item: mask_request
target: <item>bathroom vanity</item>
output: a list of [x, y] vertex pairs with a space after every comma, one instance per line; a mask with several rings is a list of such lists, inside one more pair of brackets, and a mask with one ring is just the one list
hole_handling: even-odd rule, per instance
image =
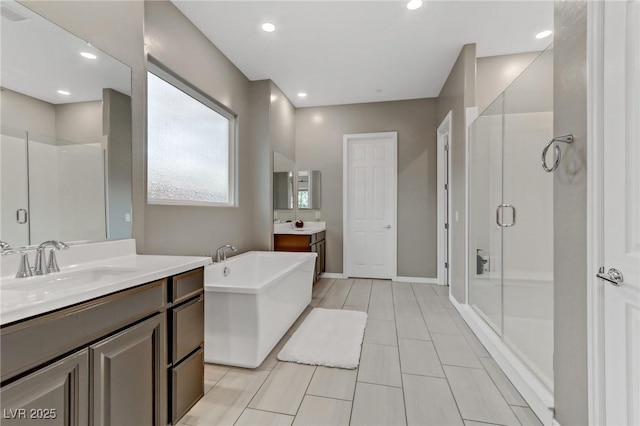
[[[123, 240], [74, 247], [58, 255], [62, 272], [29, 278], [3, 278], [0, 287], [1, 305], [0, 358], [2, 424], [101, 425], [158, 425], [175, 424], [204, 394], [204, 299], [203, 294], [204, 266], [210, 263], [210, 258], [178, 256], [136, 256], [134, 240]], [[3, 259], [3, 275], [13, 268], [5, 255]], [[99, 261], [81, 262], [92, 255], [101, 253]]]
[[325, 222], [308, 222], [301, 228], [294, 228], [291, 223], [286, 223], [274, 224], [274, 251], [304, 252], [317, 252], [316, 265], [314, 277], [316, 281], [324, 271], [325, 273], [326, 231]]

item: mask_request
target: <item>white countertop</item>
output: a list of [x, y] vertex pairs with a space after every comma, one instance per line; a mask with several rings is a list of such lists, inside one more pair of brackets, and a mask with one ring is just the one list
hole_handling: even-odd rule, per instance
[[283, 223], [274, 223], [274, 234], [284, 234], [307, 235], [311, 235], [316, 233], [321, 232], [326, 230], [326, 222], [304, 222], [304, 226], [301, 228], [296, 228], [294, 222], [285, 222]]
[[[74, 246], [58, 255], [61, 272], [26, 278], [13, 278], [18, 266], [14, 259], [4, 261], [11, 256], [3, 256], [2, 275], [0, 282], [0, 323], [3, 325], [102, 296], [210, 264], [211, 257], [140, 255], [135, 254], [135, 242], [131, 240], [122, 240], [117, 242], [109, 242]], [[34, 257], [32, 253], [29, 260], [33, 262]], [[12, 259], [19, 256], [12, 254]]]

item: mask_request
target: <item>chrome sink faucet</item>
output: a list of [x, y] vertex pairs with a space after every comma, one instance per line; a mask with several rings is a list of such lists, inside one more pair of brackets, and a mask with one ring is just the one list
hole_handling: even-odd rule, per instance
[[[64, 250], [69, 249], [69, 246], [63, 242], [52, 240], [44, 242], [37, 247], [36, 254], [35, 267], [34, 271], [35, 275], [43, 275], [60, 271], [55, 254], [55, 250]], [[45, 248], [50, 246], [54, 248], [49, 251], [49, 256], [48, 263], [45, 257]]]
[[6, 242], [0, 241], [0, 247], [2, 256], [13, 254], [20, 254], [21, 257], [17, 274], [14, 276], [17, 278], [22, 278], [29, 277], [33, 275], [33, 273], [29, 264], [28, 254], [21, 250], [15, 250], [10, 247]]
[[233, 245], [229, 244], [225, 244], [217, 249], [216, 252], [216, 259], [215, 263], [219, 263], [223, 261], [226, 261], [226, 252], [230, 250], [234, 252], [238, 251], [237, 250]]
[[10, 245], [7, 243], [3, 241], [0, 241], [0, 249], [3, 255], [4, 253], [9, 254], [9, 253], [12, 249]]

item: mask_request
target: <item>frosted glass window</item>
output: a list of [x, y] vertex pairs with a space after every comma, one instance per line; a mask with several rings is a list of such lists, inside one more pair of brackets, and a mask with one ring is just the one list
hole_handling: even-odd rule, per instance
[[[148, 104], [147, 161], [148, 178], [147, 183], [147, 196], [149, 204], [233, 205], [233, 116], [204, 96], [200, 95], [193, 89], [174, 80], [173, 85], [149, 71], [147, 91]], [[163, 77], [172, 77], [162, 72]]]

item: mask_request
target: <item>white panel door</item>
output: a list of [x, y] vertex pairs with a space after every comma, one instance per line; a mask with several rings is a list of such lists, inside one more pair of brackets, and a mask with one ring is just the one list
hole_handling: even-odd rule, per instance
[[619, 287], [605, 280], [604, 302], [605, 338], [605, 376], [606, 400], [605, 413], [607, 425], [640, 425], [640, 118], [640, 0], [618, 2], [605, 2], [604, 51], [604, 239], [604, 276], [614, 267], [624, 275]]
[[396, 172], [396, 158], [397, 134], [394, 132], [384, 133], [344, 135], [345, 155], [345, 241], [345, 272], [346, 276], [388, 279], [395, 278], [396, 272]]

